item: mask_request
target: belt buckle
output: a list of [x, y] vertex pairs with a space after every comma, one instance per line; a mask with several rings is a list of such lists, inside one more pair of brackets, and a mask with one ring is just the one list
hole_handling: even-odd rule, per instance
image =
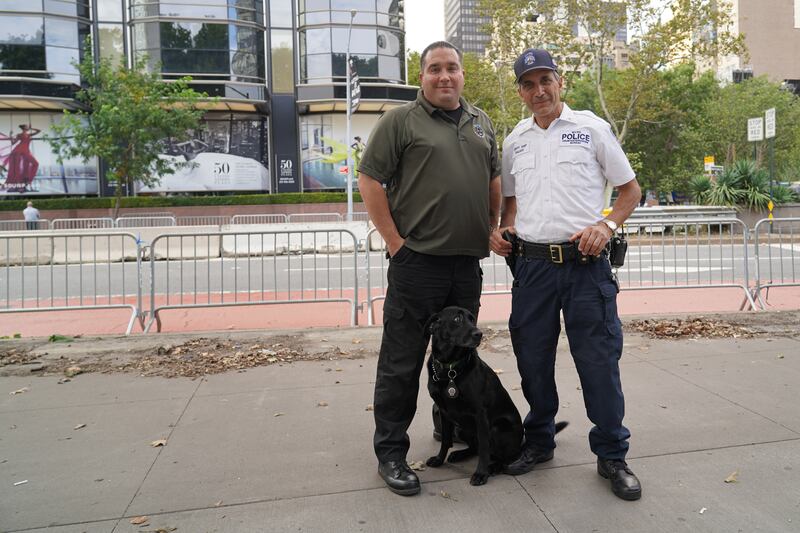
[[550, 259], [552, 263], [559, 264], [563, 264], [563, 254], [562, 249], [560, 245], [549, 245]]

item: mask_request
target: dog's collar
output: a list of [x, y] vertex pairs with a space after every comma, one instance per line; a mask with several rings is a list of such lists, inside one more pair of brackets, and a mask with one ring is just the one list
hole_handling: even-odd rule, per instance
[[433, 372], [433, 381], [436, 382], [440, 381], [439, 373], [446, 374], [449, 379], [452, 380], [456, 378], [459, 372], [463, 370], [472, 359], [472, 353], [470, 352], [465, 358], [453, 363], [444, 364], [436, 359], [432, 353], [431, 358], [431, 364]]

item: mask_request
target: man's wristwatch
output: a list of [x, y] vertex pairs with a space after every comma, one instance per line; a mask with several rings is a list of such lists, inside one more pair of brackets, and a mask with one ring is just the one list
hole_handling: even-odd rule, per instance
[[617, 223], [612, 220], [606, 218], [599, 221], [601, 222], [607, 226], [612, 231], [612, 235], [616, 233], [618, 227]]

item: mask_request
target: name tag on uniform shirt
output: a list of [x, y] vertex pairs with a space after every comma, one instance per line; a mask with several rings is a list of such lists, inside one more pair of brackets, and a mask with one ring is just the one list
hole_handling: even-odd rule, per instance
[[515, 144], [513, 148], [513, 153], [515, 156], [523, 154], [529, 152], [529, 144], [527, 143], [523, 143], [521, 144]]
[[574, 131], [562, 132], [561, 137], [560, 146], [582, 146], [589, 147], [591, 144], [591, 134], [589, 131], [581, 130], [572, 130]]

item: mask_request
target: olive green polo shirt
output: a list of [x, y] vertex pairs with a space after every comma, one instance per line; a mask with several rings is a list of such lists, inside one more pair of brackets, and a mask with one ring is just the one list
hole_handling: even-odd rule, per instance
[[501, 174], [497, 145], [491, 121], [484, 112], [461, 99], [462, 115], [458, 125], [424, 98], [420, 89], [416, 100], [386, 112], [373, 129], [359, 166], [359, 171], [385, 184], [390, 210], [400, 235], [406, 239], [405, 245], [416, 252], [437, 255], [467, 255], [481, 257], [489, 256], [489, 182]]

